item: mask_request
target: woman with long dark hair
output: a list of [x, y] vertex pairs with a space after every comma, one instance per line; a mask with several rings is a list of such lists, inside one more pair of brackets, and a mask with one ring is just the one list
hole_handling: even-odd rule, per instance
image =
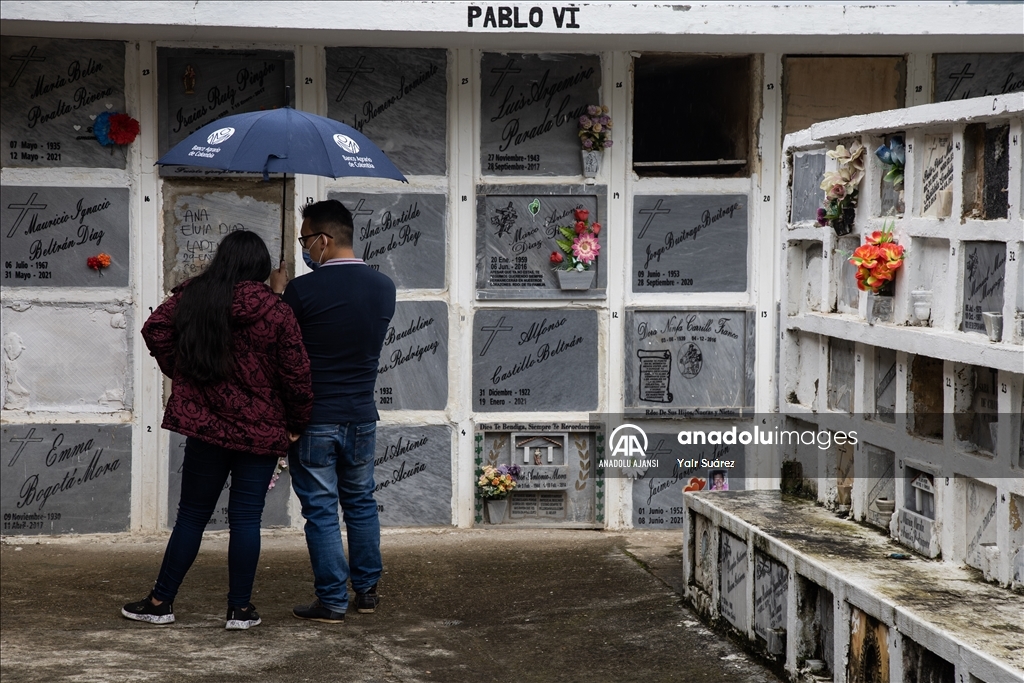
[[172, 390], [161, 426], [186, 436], [178, 514], [155, 585], [147, 598], [124, 606], [123, 617], [160, 625], [174, 622], [173, 603], [182, 580], [197, 556], [203, 533], [227, 479], [231, 477], [228, 511], [230, 534], [228, 555], [229, 583], [226, 629], [246, 629], [261, 622], [250, 600], [260, 551], [260, 523], [268, 488], [278, 460], [306, 428], [313, 400], [308, 359], [293, 311], [265, 283], [271, 271], [271, 259], [264, 241], [253, 232], [237, 231], [223, 238], [211, 263], [202, 274], [178, 286], [146, 322], [141, 333], [164, 374], [172, 379]]

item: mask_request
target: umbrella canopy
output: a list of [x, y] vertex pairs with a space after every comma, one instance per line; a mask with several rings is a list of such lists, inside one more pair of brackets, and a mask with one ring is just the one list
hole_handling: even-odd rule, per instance
[[197, 166], [237, 172], [272, 173], [306, 174], [330, 177], [383, 177], [407, 182], [405, 177], [373, 142], [350, 126], [334, 120], [290, 108], [245, 113], [224, 117], [204, 126], [168, 151], [155, 163], [163, 165]]

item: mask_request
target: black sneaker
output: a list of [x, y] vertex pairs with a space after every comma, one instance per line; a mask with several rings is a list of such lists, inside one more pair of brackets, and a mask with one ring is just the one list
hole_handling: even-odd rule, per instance
[[151, 601], [152, 593], [142, 600], [124, 605], [121, 611], [122, 615], [128, 619], [160, 625], [172, 624], [175, 620], [173, 612], [173, 602], [165, 601], [159, 605], [154, 605]]
[[355, 602], [357, 611], [359, 613], [367, 614], [374, 613], [376, 607], [380, 601], [380, 597], [377, 592], [377, 584], [373, 584], [366, 592], [356, 592], [356, 598]]
[[297, 618], [315, 621], [323, 623], [336, 624], [343, 623], [345, 618], [345, 613], [334, 611], [322, 605], [318, 599], [311, 604], [307, 606], [300, 605], [293, 608], [293, 615]]
[[249, 628], [261, 624], [261, 619], [251, 602], [246, 608], [228, 606], [225, 629], [230, 630], [245, 630]]

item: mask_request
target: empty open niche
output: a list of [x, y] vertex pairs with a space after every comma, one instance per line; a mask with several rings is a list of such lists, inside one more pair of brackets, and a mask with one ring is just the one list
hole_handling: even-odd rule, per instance
[[980, 123], [967, 126], [964, 133], [963, 188], [963, 218], [986, 219], [1008, 218], [1009, 156], [1009, 125], [997, 125], [990, 127]]
[[834, 665], [834, 598], [832, 593], [825, 588], [802, 576], [796, 575], [797, 598], [796, 602], [798, 628], [796, 650], [798, 668], [820, 678], [824, 677], [830, 680]]
[[751, 145], [751, 56], [690, 56], [645, 54], [634, 61], [633, 163], [635, 172], [641, 176], [678, 177], [701, 176], [742, 176], [748, 174], [748, 161]]
[[855, 386], [855, 345], [852, 341], [830, 337], [829, 347], [828, 409], [852, 413], [854, 404]]
[[813, 423], [787, 416], [784, 429], [791, 433], [796, 432], [798, 436], [790, 436], [780, 441], [783, 451], [782, 455], [781, 490], [786, 493], [816, 500], [817, 494], [819, 456], [820, 452], [816, 438], [820, 428]]
[[877, 346], [875, 350], [873, 387], [874, 411], [874, 416], [882, 422], [895, 423], [897, 358], [895, 350]]
[[939, 321], [952, 314], [947, 295], [947, 273], [949, 265], [950, 251], [949, 241], [945, 239], [933, 238], [913, 237], [911, 243], [912, 257], [903, 263], [911, 289], [911, 307], [908, 313], [911, 324], [921, 326], [940, 326]]
[[954, 414], [953, 419], [958, 447], [966, 451], [989, 455], [996, 453], [998, 418], [997, 371], [991, 368], [958, 364], [955, 368], [954, 381]]
[[955, 683], [955, 669], [954, 665], [905, 636], [902, 638], [903, 648], [903, 682], [908, 683]]
[[995, 575], [993, 564], [998, 559], [997, 532], [997, 491], [994, 487], [977, 480], [964, 477], [963, 482], [964, 503], [963, 512], [963, 520], [965, 560], [968, 565], [981, 570], [987, 575]]
[[910, 360], [910, 371], [908, 379], [908, 403], [911, 411], [908, 417], [908, 429], [914, 435], [927, 438], [943, 440], [943, 388], [942, 384], [944, 364], [942, 360], [916, 355]]
[[832, 260], [833, 276], [836, 283], [836, 299], [833, 308], [836, 312], [854, 314], [858, 313], [859, 307], [860, 291], [857, 286], [856, 276], [857, 268], [849, 262], [849, 257], [857, 248], [860, 244], [860, 238], [855, 235], [838, 237]]
[[868, 523], [887, 530], [895, 507], [895, 454], [891, 450], [870, 444], [865, 444], [868, 463], [868, 484], [867, 509], [864, 518]]

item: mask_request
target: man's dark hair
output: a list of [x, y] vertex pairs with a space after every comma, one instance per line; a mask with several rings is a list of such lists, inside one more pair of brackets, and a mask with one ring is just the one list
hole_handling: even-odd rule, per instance
[[302, 217], [309, 220], [312, 231], [325, 233], [331, 236], [338, 246], [353, 246], [353, 222], [351, 213], [341, 202], [333, 199], [318, 202], [305, 206], [302, 211]]

